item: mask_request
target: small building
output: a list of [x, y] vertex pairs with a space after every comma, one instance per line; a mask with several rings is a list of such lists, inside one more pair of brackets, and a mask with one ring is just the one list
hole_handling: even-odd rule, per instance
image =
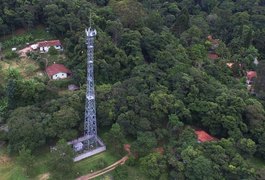
[[216, 49], [219, 45], [220, 43], [219, 39], [215, 39], [211, 36], [213, 35], [208, 35], [207, 39], [210, 43], [211, 45], [209, 50], [213, 50], [212, 51]]
[[195, 133], [197, 136], [197, 141], [200, 143], [211, 141], [217, 140], [215, 139], [217, 138], [213, 137], [206, 132], [202, 130], [196, 130]]
[[208, 58], [212, 60], [215, 60], [219, 58], [219, 56], [216, 52], [216, 50], [218, 47], [220, 42], [219, 39], [215, 39], [211, 36], [213, 35], [209, 35], [207, 38], [206, 44], [207, 43], [209, 45], [208, 52]]
[[38, 46], [41, 53], [45, 53], [48, 52], [50, 47], [53, 47], [57, 50], [61, 50], [63, 49], [60, 41], [58, 40], [49, 40], [51, 41], [46, 41], [38, 42]]
[[73, 145], [73, 147], [74, 151], [77, 152], [82, 150], [84, 145], [83, 144], [82, 142], [79, 142]]
[[68, 77], [72, 74], [70, 70], [65, 67], [64, 65], [60, 64], [54, 64], [52, 65], [47, 67], [46, 70], [45, 70], [49, 78], [54, 80], [59, 79], [64, 79]]
[[74, 84], [70, 84], [69, 86], [68, 84], [68, 90], [73, 91], [79, 90], [80, 88]]
[[247, 71], [246, 78], [246, 83], [248, 92], [252, 94], [255, 94], [255, 90], [253, 84], [253, 83], [255, 80], [256, 77], [257, 79], [257, 73], [254, 71]]
[[32, 44], [30, 47], [34, 50], [38, 49], [38, 44]]
[[257, 76], [257, 73], [254, 71], [247, 71], [247, 76], [246, 74], [247, 82], [245, 83], [249, 84], [252, 84], [254, 80]]

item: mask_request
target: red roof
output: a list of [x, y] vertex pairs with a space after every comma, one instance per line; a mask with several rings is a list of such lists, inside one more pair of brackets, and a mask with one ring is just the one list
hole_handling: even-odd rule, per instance
[[55, 46], [61, 46], [61, 42], [58, 40], [52, 40], [50, 41], [46, 41], [38, 42], [38, 46], [40, 47]]
[[197, 140], [200, 142], [206, 142], [216, 140], [215, 138], [210, 135], [206, 132], [202, 130], [196, 130], [195, 132], [197, 136]]
[[45, 70], [48, 75], [48, 76], [52, 76], [56, 74], [61, 72], [69, 74], [71, 74], [71, 71], [64, 66], [65, 65], [59, 64], [54, 64], [52, 65], [47, 67], [46, 70]]
[[219, 58], [219, 56], [215, 53], [209, 53], [208, 56], [208, 58], [214, 60]]
[[248, 80], [252, 80], [252, 79], [257, 77], [257, 73], [254, 71], [247, 71], [247, 78]]

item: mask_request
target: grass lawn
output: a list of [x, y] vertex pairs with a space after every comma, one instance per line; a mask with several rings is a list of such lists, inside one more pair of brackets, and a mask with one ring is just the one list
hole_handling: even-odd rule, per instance
[[[126, 180], [150, 180], [150, 178], [149, 178], [143, 174], [142, 173], [139, 169], [140, 168], [134, 167], [126, 166], [128, 167], [127, 172], [128, 170], [128, 178], [127, 176]], [[95, 178], [95, 180], [107, 180], [112, 178], [110, 177], [114, 177], [113, 176], [114, 171], [111, 171], [111, 172]]]
[[75, 168], [78, 173], [78, 176], [84, 175], [90, 173], [92, 169], [93, 171], [93, 172], [98, 170], [101, 169], [103, 168], [99, 167], [99, 163], [100, 161], [104, 161], [106, 164], [105, 168], [106, 167], [110, 165], [118, 160], [119, 160], [119, 158], [112, 155], [110, 152], [106, 151], [99, 154], [95, 155], [91, 157], [78, 162], [75, 164]]
[[21, 75], [26, 78], [37, 77], [42, 78], [45, 76], [43, 75], [38, 75], [43, 72], [38, 70], [39, 68], [38, 64], [33, 60], [27, 58], [23, 58], [23, 59], [0, 61], [0, 65], [2, 69], [1, 71], [1, 75], [2, 73], [3, 77], [7, 75], [4, 74], [7, 74], [9, 68], [12, 68], [18, 70], [20, 74]]
[[0, 148], [0, 180], [27, 180], [28, 178], [24, 175], [23, 170], [19, 165], [15, 163], [15, 161], [11, 158], [8, 157], [6, 152], [6, 148]]
[[[13, 158], [8, 157], [6, 150], [6, 147], [4, 147], [0, 149], [0, 180], [19, 180], [38, 179], [38, 176], [42, 174], [47, 173], [48, 171], [47, 161], [49, 153], [49, 147], [44, 147], [39, 150], [35, 155], [36, 159], [33, 169], [32, 167], [32, 173], [31, 178], [29, 178], [24, 174], [23, 169], [16, 161], [14, 156]], [[113, 156], [110, 152], [106, 151], [88, 158], [76, 163], [74, 167], [75, 171], [79, 173], [75, 176], [79, 176], [87, 174], [91, 172], [91, 170], [96, 171], [100, 169], [102, 169], [103, 168], [99, 166], [99, 162], [105, 161], [105, 166], [108, 166], [117, 161], [120, 158]]]

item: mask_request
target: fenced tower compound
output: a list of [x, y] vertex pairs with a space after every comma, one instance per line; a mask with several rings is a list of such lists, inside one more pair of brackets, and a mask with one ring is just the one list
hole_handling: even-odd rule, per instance
[[67, 143], [71, 145], [72, 145], [74, 150], [77, 154], [77, 155], [74, 159], [74, 161], [78, 161], [83, 159], [106, 150], [106, 148], [104, 144], [97, 135], [96, 109], [95, 103], [95, 99], [94, 76], [94, 39], [97, 33], [95, 29], [91, 29], [91, 24], [89, 28], [85, 30], [86, 34], [87, 54], [87, 81], [86, 100], [85, 109], [84, 132], [84, 136], [70, 142]]

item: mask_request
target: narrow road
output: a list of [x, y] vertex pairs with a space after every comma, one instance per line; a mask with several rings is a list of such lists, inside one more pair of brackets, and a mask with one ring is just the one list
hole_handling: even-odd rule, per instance
[[76, 180], [89, 180], [104, 174], [108, 172], [113, 170], [120, 165], [123, 165], [126, 161], [128, 159], [128, 155], [125, 156], [121, 159], [109, 166], [105, 168], [95, 172], [82, 176], [77, 178]]

